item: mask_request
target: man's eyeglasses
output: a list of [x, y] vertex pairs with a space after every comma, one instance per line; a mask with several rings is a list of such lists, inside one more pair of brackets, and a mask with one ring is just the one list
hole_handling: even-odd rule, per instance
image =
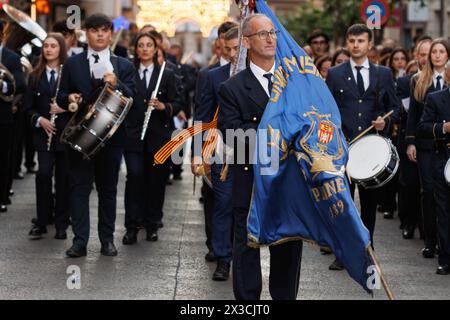
[[267, 40], [269, 36], [273, 39], [275, 39], [277, 38], [277, 34], [281, 31], [272, 29], [273, 30], [267, 31], [262, 31], [252, 34], [244, 36], [247, 37], [251, 37], [257, 35], [260, 40]]

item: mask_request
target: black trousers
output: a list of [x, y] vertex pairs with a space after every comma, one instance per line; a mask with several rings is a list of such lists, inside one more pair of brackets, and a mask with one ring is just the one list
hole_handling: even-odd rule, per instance
[[93, 160], [87, 160], [83, 159], [81, 154], [70, 149], [67, 153], [69, 169], [70, 203], [70, 209], [72, 220], [72, 228], [75, 236], [73, 241], [76, 245], [84, 247], [88, 245], [90, 229], [89, 199], [92, 187], [94, 181], [98, 194], [98, 233], [101, 243], [113, 242], [113, 236], [115, 228], [116, 212], [116, 203], [118, 176], [123, 152], [122, 148], [107, 146], [98, 153]]
[[166, 183], [170, 173], [170, 164], [166, 162], [160, 165], [154, 165], [154, 158], [156, 152], [144, 152], [145, 189], [145, 197], [146, 201], [145, 206], [144, 224], [147, 230], [154, 231], [158, 229], [157, 225], [162, 221], [166, 187]]
[[422, 233], [423, 229], [421, 215], [420, 186], [418, 168], [417, 164], [409, 160], [405, 154], [404, 156], [400, 155], [399, 194], [399, 216], [403, 226], [407, 226], [412, 228], [419, 227]]
[[425, 150], [417, 149], [417, 158], [421, 188], [422, 218], [424, 229], [425, 246], [431, 248], [435, 248], [437, 241], [437, 231], [434, 193], [433, 172], [433, 152], [430, 150]]
[[[248, 208], [233, 208], [234, 220], [234, 235], [232, 273], [233, 275], [233, 289], [236, 300], [259, 300], [262, 288], [262, 281], [260, 257], [260, 250], [253, 248], [247, 247], [247, 222]], [[271, 296], [274, 300], [295, 300], [298, 293], [303, 244], [302, 241], [292, 241], [278, 245], [269, 247], [270, 253], [270, 264], [269, 289]]]
[[[376, 212], [378, 200], [379, 190], [375, 189], [367, 189], [361, 186], [358, 186], [361, 210], [361, 219], [365, 226], [369, 230], [371, 241], [372, 247], [373, 249], [374, 245], [373, 238], [376, 220]], [[356, 185], [355, 183], [351, 183], [350, 186], [352, 198], [354, 198], [354, 196]]]
[[10, 159], [12, 146], [13, 132], [13, 128], [12, 124], [0, 124], [0, 205], [5, 205], [7, 202], [10, 186], [10, 166], [11, 164]]
[[447, 184], [444, 177], [444, 169], [448, 158], [447, 158], [446, 154], [437, 154], [433, 156], [434, 175], [434, 185], [437, 221], [437, 226], [439, 246], [439, 265], [450, 265], [450, 188]]
[[[55, 228], [58, 230], [67, 230], [69, 223], [69, 215], [70, 217], [69, 207], [68, 169], [66, 155], [64, 151], [40, 151], [38, 154], [38, 160], [39, 168], [35, 178], [36, 192], [37, 225], [44, 227], [48, 224], [48, 220], [54, 211], [55, 217]], [[53, 194], [53, 176], [55, 181], [55, 194]]]
[[125, 152], [124, 155], [127, 171], [124, 200], [125, 202], [125, 228], [130, 229], [136, 228], [143, 220], [145, 209], [145, 201], [146, 193], [144, 188], [145, 184], [144, 156], [143, 152]]
[[214, 194], [213, 190], [206, 182], [202, 181], [201, 193], [203, 200], [203, 206], [205, 223], [206, 245], [209, 251], [213, 251], [212, 240], [212, 227], [213, 229], [212, 219], [214, 211]]
[[394, 212], [398, 209], [397, 202], [398, 187], [399, 172], [397, 172], [395, 176], [385, 185], [379, 189], [379, 198], [378, 203], [382, 208], [386, 212]]

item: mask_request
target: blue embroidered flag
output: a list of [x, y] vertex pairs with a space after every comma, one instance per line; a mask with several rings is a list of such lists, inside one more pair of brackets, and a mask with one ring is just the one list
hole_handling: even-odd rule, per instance
[[[248, 220], [249, 245], [256, 246], [281, 243], [290, 240], [301, 239], [329, 247], [345, 267], [350, 276], [369, 292], [368, 280], [371, 275], [369, 271], [373, 263], [367, 250], [370, 245], [369, 231], [363, 225], [351, 196], [348, 182], [344, 174], [348, 156], [348, 149], [341, 127], [340, 113], [332, 96], [312, 60], [299, 46], [284, 28], [264, 1], [256, 0], [256, 12], [267, 15], [280, 32], [277, 39], [276, 66], [271, 97], [258, 128], [254, 166], [255, 180], [251, 207]], [[278, 169], [273, 170], [267, 162], [276, 154]]]

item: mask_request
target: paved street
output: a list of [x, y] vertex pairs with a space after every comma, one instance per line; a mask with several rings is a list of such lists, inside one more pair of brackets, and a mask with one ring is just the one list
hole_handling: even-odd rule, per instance
[[[145, 232], [141, 231], [138, 244], [133, 246], [122, 246], [121, 239], [124, 233], [124, 212], [123, 203], [124, 173], [121, 174], [115, 242], [120, 254], [113, 258], [101, 256], [96, 227], [97, 198], [95, 190], [91, 197], [91, 236], [87, 257], [73, 260], [64, 257], [64, 252], [71, 244], [71, 231], [67, 241], [53, 240], [54, 230], [51, 226], [45, 239], [30, 242], [27, 236], [30, 226], [30, 219], [35, 216], [34, 176], [27, 175], [25, 180], [15, 180], [13, 203], [8, 212], [0, 214], [0, 299], [233, 299], [231, 278], [228, 282], [212, 282], [211, 277], [216, 264], [205, 263], [204, 256], [206, 252], [202, 208], [198, 200], [200, 180], [198, 180], [196, 195], [192, 195], [192, 178], [187, 167], [181, 180], [168, 187], [165, 208], [164, 228], [160, 229], [158, 242], [145, 242]], [[397, 299], [448, 299], [450, 295], [450, 276], [435, 275], [437, 260], [425, 260], [420, 253], [422, 242], [417, 235], [414, 240], [402, 240], [398, 219], [387, 221], [379, 214], [376, 228], [375, 241], [379, 261]], [[317, 247], [305, 244], [298, 299], [372, 299], [344, 272], [329, 271], [328, 266], [333, 260], [333, 256], [322, 256]], [[78, 265], [81, 271], [81, 289], [68, 289], [66, 285], [67, 277], [66, 270], [69, 265]], [[264, 280], [263, 299], [271, 299], [268, 290], [268, 250], [264, 248], [262, 258]], [[382, 289], [374, 293], [374, 299], [387, 299]]]

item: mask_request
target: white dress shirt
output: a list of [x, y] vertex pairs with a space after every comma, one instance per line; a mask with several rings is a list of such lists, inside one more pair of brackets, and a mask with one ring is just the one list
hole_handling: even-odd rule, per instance
[[220, 57], [219, 62], [220, 66], [223, 66], [229, 63], [230, 62], [222, 57]]
[[[369, 74], [370, 66], [369, 61], [370, 60], [366, 59], [361, 66], [364, 67], [360, 70], [364, 83], [364, 87], [366, 91], [369, 87], [370, 83], [370, 72]], [[359, 66], [352, 60], [354, 59], [350, 59], [350, 63], [353, 75], [356, 83], [357, 83], [357, 69], [354, 67]]]
[[146, 76], [146, 87], [150, 86], [149, 85], [150, 80], [154, 69], [154, 65], [153, 63], [147, 67], [145, 67], [141, 62], [139, 69], [139, 75], [140, 79], [142, 79], [144, 75], [144, 70], [147, 69]]
[[96, 59], [93, 56], [93, 54], [97, 54], [99, 57], [98, 63], [105, 63], [110, 62], [110, 49], [108, 46], [107, 48], [103, 50], [98, 52], [93, 50], [91, 47], [88, 47], [87, 59], [89, 60], [90, 70], [90, 74], [92, 74], [92, 68], [94, 64]]
[[441, 88], [442, 89], [444, 89], [444, 82], [445, 76], [444, 72], [442, 73], [440, 73], [435, 70], [434, 69], [433, 76], [433, 84], [435, 89], [437, 85], [437, 77], [440, 76], [441, 76], [440, 82]]
[[270, 97], [271, 93], [269, 91], [268, 87], [269, 83], [268, 79], [264, 76], [265, 74], [270, 73], [272, 74], [272, 81], [273, 83], [273, 78], [275, 67], [275, 62], [269, 72], [266, 71], [261, 68], [250, 61], [250, 68], [252, 72], [258, 80], [268, 96]]

